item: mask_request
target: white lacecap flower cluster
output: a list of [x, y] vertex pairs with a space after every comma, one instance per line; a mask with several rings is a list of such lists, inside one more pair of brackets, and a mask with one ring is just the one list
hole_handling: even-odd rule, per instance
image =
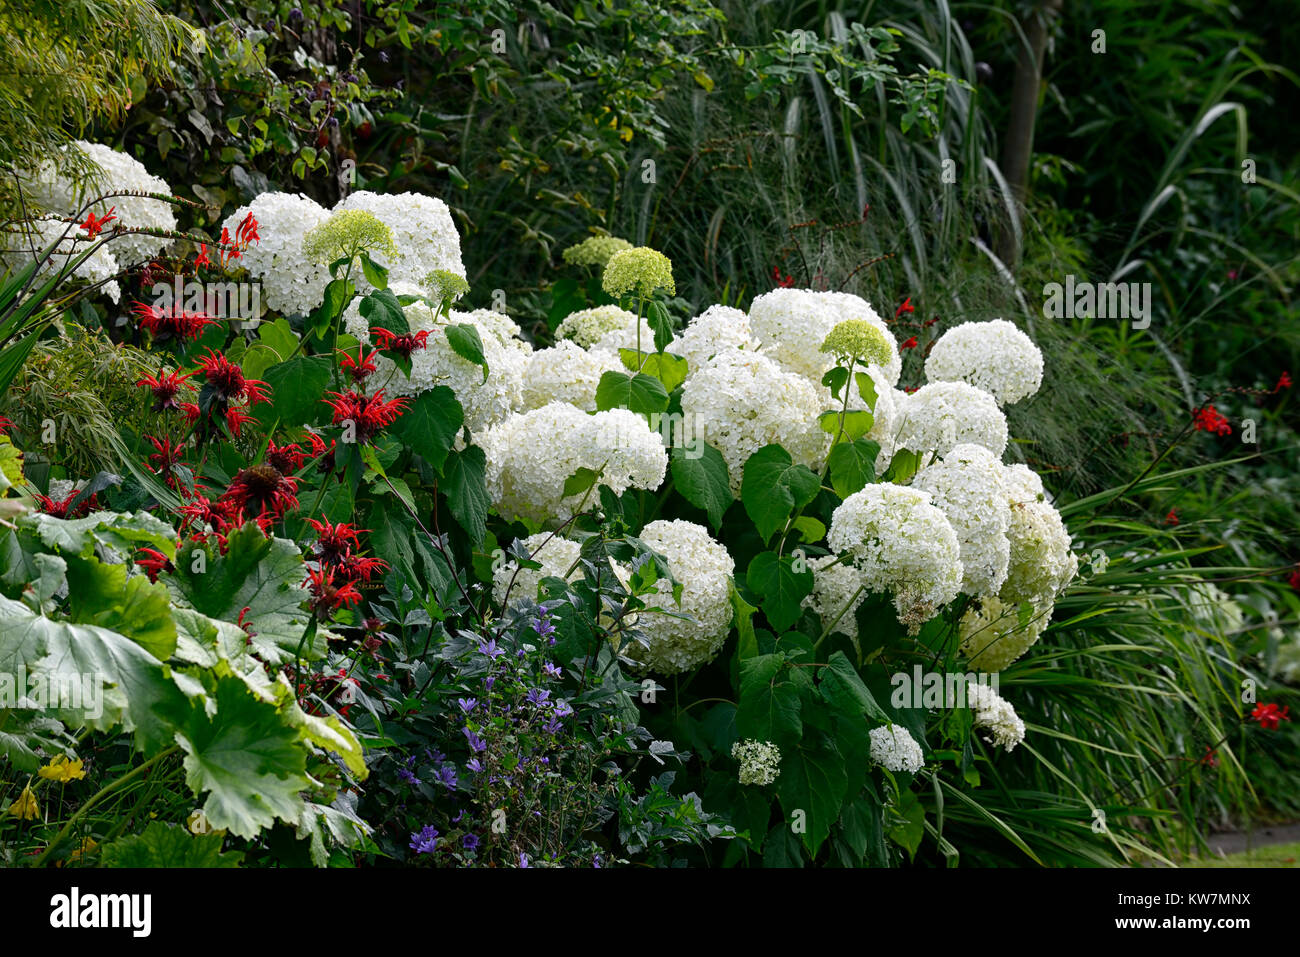
[[861, 574], [853, 564], [840, 562], [835, 554], [811, 559], [808, 564], [814, 575], [813, 591], [803, 600], [803, 607], [812, 609], [818, 616], [823, 629], [829, 629], [831, 634], [842, 634], [852, 639], [857, 637], [856, 611], [867, 596]]
[[974, 710], [973, 728], [986, 730], [988, 738], [993, 744], [1011, 751], [1024, 740], [1026, 731], [1024, 723], [1017, 715], [1014, 708], [992, 688], [985, 684], [972, 681], [967, 684], [966, 697], [968, 705]]
[[[414, 193], [387, 195], [358, 190], [330, 210], [300, 194], [265, 192], [227, 218], [222, 226], [232, 233], [250, 211], [259, 223], [259, 241], [248, 248], [238, 262], [262, 283], [263, 298], [269, 308], [286, 314], [307, 313], [321, 305], [330, 276], [327, 265], [308, 260], [302, 242], [309, 231], [328, 220], [334, 211], [361, 210], [372, 214], [389, 228], [398, 254], [391, 262], [380, 250], [370, 253], [375, 262], [387, 269], [391, 286], [417, 290], [422, 296], [434, 292], [422, 284], [431, 272], [442, 270], [466, 276], [461, 257], [459, 236], [446, 204], [436, 198]], [[357, 268], [349, 276], [362, 295], [374, 289]]]
[[912, 487], [928, 492], [954, 528], [960, 545], [963, 570], [962, 592], [973, 596], [997, 593], [1006, 579], [1010, 552], [1008, 533], [1010, 510], [1006, 485], [1003, 478], [1005, 468], [995, 455], [982, 446], [963, 444], [954, 447], [943, 459], [921, 470], [912, 480]]
[[1000, 405], [1013, 404], [1036, 393], [1041, 385], [1044, 366], [1042, 354], [1036, 345], [1011, 322], [999, 319], [982, 322], [967, 322], [951, 328], [936, 340], [925, 362], [925, 372], [928, 382], [961, 381], [990, 393]]
[[782, 288], [757, 296], [751, 305], [749, 315], [751, 328], [766, 354], [785, 368], [818, 382], [835, 363], [834, 357], [820, 351], [823, 340], [839, 322], [855, 319], [867, 321], [884, 333], [891, 352], [890, 359], [881, 370], [890, 387], [896, 385], [901, 373], [901, 360], [896, 341], [884, 321], [864, 299], [847, 293]]
[[682, 412], [699, 424], [705, 441], [719, 451], [727, 464], [733, 493], [740, 492], [744, 462], [761, 447], [774, 442], [783, 446], [795, 462], [818, 468], [830, 438], [819, 426], [816, 419], [825, 408], [820, 388], [802, 376], [788, 372], [764, 355], [732, 348], [718, 354], [697, 370], [690, 370], [683, 388]]
[[906, 398], [899, 413], [899, 422], [894, 438], [896, 448], [909, 450], [922, 455], [923, 460], [931, 456], [942, 457], [958, 445], [973, 444], [982, 446], [1000, 458], [1006, 449], [1008, 438], [1007, 420], [990, 394], [963, 382], [938, 382], [925, 385]]
[[[78, 140], [64, 148], [79, 151], [94, 164], [90, 176], [81, 182], [60, 171], [52, 159], [23, 179], [22, 187], [29, 202], [53, 215], [71, 217], [84, 214], [83, 205], [103, 193], [125, 191], [172, 195], [172, 188], [163, 180], [150, 174], [138, 160], [106, 145]], [[76, 277], [97, 282], [114, 275], [128, 266], [146, 262], [161, 252], [171, 240], [144, 233], [126, 233], [111, 239], [73, 272]], [[87, 211], [100, 219], [112, 211], [115, 218], [105, 228], [106, 233], [116, 226], [173, 232], [177, 226], [174, 207], [170, 203], [145, 196], [111, 196], [92, 205]], [[30, 245], [34, 242], [38, 250], [54, 241], [67, 230], [67, 238], [57, 252], [80, 254], [87, 248], [85, 233], [77, 227], [51, 220], [39, 220], [29, 237], [16, 233], [6, 238], [5, 263], [11, 268], [21, 268], [32, 261]], [[117, 302], [121, 292], [115, 281], [104, 286], [104, 292]], [[56, 260], [44, 267], [43, 273], [55, 272], [63, 263]]]
[[961, 587], [963, 571], [957, 535], [944, 513], [934, 505], [929, 492], [890, 484], [872, 484], [845, 499], [833, 514], [828, 537], [829, 548], [836, 553], [850, 553], [868, 591], [892, 593], [899, 620], [914, 631], [956, 597]]
[[596, 390], [604, 372], [627, 372], [620, 359], [607, 353], [587, 350], [573, 341], [561, 339], [554, 346], [534, 351], [529, 357], [524, 373], [522, 407], [526, 410], [539, 408], [551, 402], [566, 402], [586, 411], [594, 411]]
[[[582, 468], [599, 473], [598, 484], [620, 495], [629, 488], [655, 489], [663, 482], [669, 459], [659, 434], [650, 430], [643, 417], [622, 408], [590, 415], [568, 403], [553, 402], [537, 410], [514, 414], [479, 433], [476, 441], [486, 454], [488, 491], [500, 514], [507, 519], [525, 519], [544, 524], [565, 521], [585, 498], [591, 502], [595, 493], [580, 492], [564, 496], [565, 482]], [[601, 440], [610, 436], [618, 436], [617, 444]]]
[[782, 757], [779, 748], [770, 742], [747, 739], [734, 743], [730, 753], [739, 764], [738, 780], [740, 784], [765, 786], [774, 783], [779, 776], [779, 765]]
[[915, 773], [924, 767], [924, 755], [920, 746], [906, 728], [898, 725], [887, 725], [870, 730], [869, 734], [870, 742], [870, 757], [872, 762], [892, 772]]
[[[726, 548], [712, 538], [703, 526], [685, 520], [659, 520], [646, 525], [639, 536], [646, 545], [666, 559], [673, 576], [682, 586], [679, 604], [674, 601], [670, 582], [664, 578], [655, 583], [656, 592], [642, 597], [648, 607], [638, 615], [638, 626], [648, 639], [648, 646], [632, 645], [625, 652], [648, 670], [667, 675], [691, 670], [712, 660], [725, 642], [733, 617], [730, 594], [734, 563]], [[673, 614], [655, 613], [656, 608]], [[689, 615], [688, 620], [672, 615]]]

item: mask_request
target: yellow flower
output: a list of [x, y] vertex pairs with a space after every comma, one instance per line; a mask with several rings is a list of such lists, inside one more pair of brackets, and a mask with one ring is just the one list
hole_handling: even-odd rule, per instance
[[38, 818], [40, 813], [36, 798], [29, 784], [15, 801], [8, 807], [8, 814], [21, 819], [32, 820]]
[[83, 779], [87, 776], [83, 769], [83, 762], [79, 759], [70, 760], [64, 755], [57, 755], [45, 766], [38, 770], [38, 776], [45, 779], [64, 782]]
[[85, 837], [81, 843], [80, 847], [72, 852], [69, 859], [75, 861], [80, 860], [83, 855], [89, 855], [98, 847], [98, 843], [91, 837]]

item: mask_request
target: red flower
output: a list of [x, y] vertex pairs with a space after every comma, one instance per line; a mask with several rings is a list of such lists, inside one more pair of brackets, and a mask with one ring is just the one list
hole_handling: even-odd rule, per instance
[[398, 418], [405, 409], [408, 401], [404, 396], [384, 402], [382, 389], [370, 396], [354, 390], [348, 393], [329, 392], [335, 399], [323, 400], [334, 409], [333, 425], [351, 423], [355, 433], [355, 441], [359, 444], [366, 444], [380, 431]]
[[219, 501], [214, 503], [205, 496], [196, 495], [189, 503], [180, 507], [179, 511], [183, 517], [182, 530], [187, 530], [193, 525], [197, 525], [200, 529], [210, 526], [215, 530], [224, 530], [229, 524], [229, 518], [225, 504]]
[[1227, 418], [1217, 411], [1213, 405], [1208, 405], [1196, 412], [1194, 419], [1194, 430], [1214, 433], [1222, 436], [1232, 434], [1232, 428]]
[[260, 236], [257, 231], [259, 225], [250, 210], [239, 224], [236, 231], [236, 241], [241, 248], [245, 248], [252, 243], [260, 241]]
[[107, 224], [111, 221], [118, 218], [115, 215], [115, 207], [113, 207], [101, 218], [96, 218], [93, 213], [88, 212], [86, 220], [80, 224], [80, 229], [85, 230], [89, 238], [96, 238]]
[[369, 376], [377, 371], [374, 361], [379, 352], [373, 351], [367, 356], [361, 348], [357, 359], [345, 352], [341, 352], [341, 367], [343, 371], [350, 375], [354, 383], [359, 383]]
[[232, 515], [256, 508], [255, 516], [259, 519], [269, 517], [279, 521], [287, 511], [297, 508], [299, 504], [297, 499], [298, 483], [296, 479], [285, 476], [272, 465], [263, 464], [240, 470], [219, 500]]
[[915, 348], [918, 346], [917, 337], [914, 335], [899, 345], [900, 351]]
[[1294, 590], [1300, 591], [1300, 565], [1298, 565], [1296, 570], [1289, 575], [1287, 580], [1290, 587]]
[[201, 412], [198, 405], [194, 403], [187, 402], [179, 404], [178, 408], [186, 417], [188, 424], [193, 424], [199, 419]]
[[911, 303], [909, 295], [905, 300], [897, 309], [895, 315], [895, 319], [898, 319], [903, 313], [914, 313], [915, 310]]
[[336, 585], [333, 570], [326, 565], [321, 568], [309, 571], [307, 584], [313, 596], [312, 606], [317, 615], [325, 615], [343, 606], [359, 603], [362, 597], [351, 581]]
[[1171, 525], [1178, 525], [1180, 522], [1179, 518], [1176, 512], [1176, 508], [1171, 508], [1165, 518], [1165, 523]]
[[0, 432], [6, 432], [11, 431], [14, 427], [14, 423], [8, 418], [4, 416], [0, 416]]
[[396, 352], [408, 359], [415, 350], [425, 348], [429, 332], [423, 331], [413, 334], [398, 335], [385, 328], [380, 327], [372, 330], [372, 334], [379, 340], [379, 349]]
[[212, 264], [208, 254], [206, 242], [200, 245], [200, 251], [196, 258], [194, 263], [196, 270], [201, 267], [210, 267]]
[[297, 443], [288, 443], [282, 446], [277, 446], [273, 440], [268, 442], [266, 460], [276, 468], [283, 473], [292, 473], [301, 469], [307, 460], [307, 457]]
[[159, 574], [164, 571], [170, 572], [174, 570], [174, 567], [166, 555], [152, 548], [141, 548], [135, 560], [136, 565], [144, 568], [151, 582], [156, 582]]
[[186, 388], [185, 383], [194, 373], [181, 374], [177, 371], [165, 374], [160, 372], [157, 376], [147, 376], [136, 382], [137, 386], [149, 385], [155, 399], [153, 412], [161, 412], [165, 410], [181, 408], [181, 404], [177, 402], [177, 397], [182, 388]]
[[258, 420], [249, 414], [244, 406], [231, 406], [226, 411], [225, 415], [228, 428], [235, 437], [240, 437], [242, 433], [242, 427], [249, 423], [257, 424]]
[[79, 489], [73, 489], [64, 499], [57, 501], [45, 495], [37, 494], [36, 497], [40, 511], [56, 518], [67, 519], [81, 518], [100, 507], [94, 494], [89, 496], [74, 508], [69, 508], [80, 493]]
[[337, 571], [344, 580], [355, 582], [360, 581], [369, 583], [373, 575], [386, 571], [389, 567], [388, 563], [376, 557], [366, 557], [349, 554], [337, 565]]
[[773, 279], [779, 288], [788, 288], [793, 286], [794, 282], [793, 277], [787, 274], [783, 278], [779, 267], [773, 266]]
[[1277, 730], [1281, 721], [1289, 721], [1289, 706], [1280, 707], [1274, 703], [1259, 703], [1250, 714], [1250, 719], [1256, 721], [1264, 730]]
[[909, 394], [914, 393], [920, 388], [916, 386], [908, 386], [904, 387], [904, 391]]
[[1281, 375], [1273, 390], [1275, 393], [1284, 388], [1288, 388], [1292, 385], [1292, 381], [1288, 371], [1284, 371]]
[[352, 547], [360, 548], [360, 534], [367, 531], [346, 523], [331, 524], [327, 519], [317, 520], [309, 518], [308, 522], [317, 532], [322, 561], [335, 562], [347, 554]]
[[[160, 440], [152, 436], [145, 436], [154, 446], [157, 452], [149, 455], [149, 461], [157, 472], [170, 472], [173, 466], [182, 462], [184, 450], [180, 444], [173, 445], [170, 439], [165, 438]], [[169, 473], [169, 482], [171, 477]]]
[[1210, 746], [1206, 745], [1204, 754], [1199, 763], [1209, 767], [1218, 767], [1218, 762], [1217, 757]]
[[206, 380], [224, 401], [231, 402], [240, 399], [247, 398], [249, 404], [269, 400], [268, 387], [265, 381], [246, 379], [240, 367], [230, 361], [223, 355], [209, 348], [206, 355], [200, 360], [201, 370]]
[[203, 313], [190, 313], [179, 307], [162, 309], [140, 302], [134, 302], [133, 308], [142, 328], [146, 329], [154, 336], [159, 338], [169, 336], [179, 339], [197, 339], [206, 325], [215, 324], [215, 321]]

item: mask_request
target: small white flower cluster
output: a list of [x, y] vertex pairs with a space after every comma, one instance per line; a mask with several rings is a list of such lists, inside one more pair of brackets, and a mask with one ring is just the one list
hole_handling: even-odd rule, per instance
[[521, 567], [512, 559], [496, 567], [493, 572], [493, 596], [498, 605], [504, 605], [508, 596], [512, 602], [528, 599], [536, 600], [541, 580], [547, 577], [555, 577], [572, 581], [582, 576], [581, 568], [574, 568], [581, 550], [580, 544], [549, 532], [543, 532], [526, 537], [521, 543], [531, 559], [542, 566], [538, 569]]
[[1006, 418], [991, 395], [963, 382], [937, 382], [925, 385], [906, 398], [899, 413], [899, 423], [895, 436], [895, 447], [928, 456], [943, 457], [957, 445], [973, 444], [982, 446], [1000, 458], [1007, 446], [1008, 434]]
[[715, 356], [700, 369], [689, 372], [683, 389], [682, 410], [687, 417], [699, 423], [705, 441], [720, 452], [727, 464], [733, 493], [740, 492], [744, 462], [757, 450], [773, 442], [783, 446], [795, 462], [814, 467], [819, 466], [830, 438], [818, 425], [817, 418], [825, 409], [820, 388], [799, 375], [785, 371], [765, 355], [733, 348]]
[[[586, 349], [594, 349], [599, 342], [605, 351], [614, 351], [617, 357], [616, 347], [610, 344], [626, 342], [622, 348], [635, 348], [637, 315], [614, 305], [604, 305], [576, 311], [570, 314], [557, 327], [555, 335], [557, 340], [569, 340]], [[642, 351], [653, 351], [653, 332], [643, 318], [643, 328]]]
[[566, 402], [586, 411], [594, 411], [596, 390], [603, 374], [608, 371], [623, 372], [627, 371], [620, 359], [605, 352], [596, 352], [585, 349], [572, 340], [561, 339], [552, 347], [535, 351], [529, 356], [524, 374], [522, 408], [526, 410], [539, 408], [551, 402]]
[[[411, 334], [429, 332], [424, 346], [412, 352], [409, 378], [389, 359], [381, 355], [375, 358], [376, 373], [367, 378], [367, 389], [372, 392], [382, 389], [388, 397], [413, 396], [442, 384], [451, 388], [464, 409], [466, 426], [475, 433], [503, 420], [523, 405], [524, 374], [528, 364], [528, 353], [514, 344], [517, 340], [502, 337], [510, 331], [500, 323], [499, 314], [487, 309], [462, 314], [453, 310], [447, 320], [421, 299], [403, 308]], [[449, 325], [471, 324], [478, 331], [489, 373], [485, 380], [483, 367], [464, 358], [454, 351], [445, 333]], [[344, 313], [344, 330], [365, 344], [370, 338], [368, 323], [359, 310], [363, 299], [355, 298]], [[389, 286], [395, 295], [420, 295], [419, 288], [406, 282]]]
[[[712, 660], [725, 642], [733, 617], [730, 594], [734, 563], [726, 548], [712, 538], [703, 526], [685, 520], [659, 520], [646, 525], [639, 536], [646, 545], [665, 558], [674, 577], [682, 586], [679, 605], [674, 600], [670, 583], [664, 578], [656, 582], [656, 592], [642, 597], [648, 607], [638, 615], [638, 626], [647, 637], [648, 647], [634, 644], [627, 649], [626, 654], [650, 670], [667, 675], [688, 671]], [[654, 613], [656, 608], [673, 614]], [[688, 615], [689, 620], [671, 616]]]
[[850, 294], [835, 292], [821, 292], [805, 289], [779, 288], [755, 298], [750, 309], [750, 322], [753, 333], [763, 346], [764, 352], [785, 368], [818, 382], [835, 363], [833, 356], [820, 351], [821, 343], [838, 323], [852, 319], [865, 320], [882, 331], [892, 353], [882, 370], [890, 386], [896, 385], [901, 373], [901, 362], [896, 341], [883, 320], [865, 300]]
[[924, 755], [922, 749], [907, 729], [897, 725], [887, 725], [870, 730], [869, 734], [870, 744], [870, 757], [872, 762], [892, 772], [915, 773], [924, 767]]
[[[630, 488], [657, 489], [666, 475], [668, 456], [659, 434], [651, 431], [643, 417], [622, 408], [589, 415], [569, 403], [553, 402], [537, 410], [514, 414], [480, 432], [475, 441], [486, 454], [488, 491], [500, 514], [508, 520], [524, 519], [543, 524], [561, 522], [570, 517], [587, 492], [564, 496], [565, 482], [583, 467], [599, 474], [598, 484], [620, 494]], [[618, 443], [603, 441], [612, 435], [618, 436]]]
[[[150, 174], [138, 160], [106, 145], [79, 140], [64, 148], [80, 151], [97, 169], [80, 183], [58, 170], [54, 161], [48, 161], [34, 172], [23, 177], [22, 187], [29, 201], [53, 215], [68, 217], [83, 216], [82, 205], [106, 192], [130, 191], [172, 195], [172, 188], [163, 180]], [[96, 282], [117, 274], [124, 267], [149, 261], [171, 243], [169, 239], [141, 233], [125, 233], [106, 243], [74, 271], [74, 276]], [[143, 196], [111, 196], [92, 205], [87, 211], [100, 219], [112, 211], [115, 218], [105, 228], [106, 233], [117, 226], [173, 232], [177, 227], [174, 207], [168, 202]], [[76, 226], [51, 220], [38, 220], [30, 237], [17, 234], [6, 238], [4, 259], [9, 268], [18, 269], [32, 261], [30, 245], [35, 242], [37, 250], [59, 238], [66, 229], [67, 237], [57, 253], [78, 255], [86, 249], [86, 234]], [[121, 292], [116, 282], [105, 284], [105, 293], [117, 303]], [[62, 254], [44, 268], [41, 274], [52, 273], [64, 264]]]
[[990, 393], [1001, 406], [1015, 403], [1036, 393], [1041, 385], [1044, 365], [1041, 352], [1028, 336], [1010, 322], [1000, 319], [983, 322], [965, 322], [948, 330], [934, 343], [924, 365], [927, 381], [961, 381]]
[[962, 653], [966, 655], [970, 666], [985, 672], [999, 672], [1019, 658], [1034, 645], [1050, 622], [1053, 608], [1053, 603], [1029, 606], [1026, 619], [1022, 624], [1020, 603], [1004, 603], [996, 594], [981, 597], [967, 609], [959, 624], [959, 634]]
[[771, 784], [778, 778], [781, 756], [779, 748], [771, 743], [747, 739], [734, 743], [730, 755], [739, 762], [739, 783], [743, 785], [756, 785], [763, 786]]
[[[389, 283], [404, 282], [422, 286], [431, 272], [442, 270], [466, 277], [466, 271], [462, 262], [459, 235], [448, 207], [441, 199], [412, 192], [397, 194], [381, 194], [362, 190], [351, 193], [335, 207], [335, 211], [360, 210], [371, 213], [391, 230], [393, 241], [399, 253], [391, 262], [383, 253], [372, 253], [374, 261], [388, 269]], [[365, 294], [373, 288], [361, 275], [354, 280], [358, 291]]]
[[964, 444], [956, 446], [939, 462], [922, 469], [912, 480], [912, 487], [928, 492], [953, 526], [960, 544], [963, 569], [962, 591], [973, 596], [997, 593], [1006, 579], [1010, 552], [1008, 533], [1010, 514], [1007, 489], [1003, 477], [1005, 468], [997, 458], [983, 446]]
[[866, 590], [859, 591], [863, 586], [862, 576], [854, 565], [846, 563], [838, 563], [838, 556], [828, 555], [809, 560], [808, 564], [814, 575], [813, 592], [803, 600], [803, 607], [812, 609], [818, 616], [824, 629], [831, 629], [830, 634], [842, 634], [852, 639], [857, 637], [856, 611], [866, 597]]
[[963, 575], [959, 541], [951, 524], [926, 491], [889, 484], [872, 484], [845, 499], [834, 511], [827, 541], [832, 552], [850, 553], [868, 591], [893, 593], [898, 619], [914, 632], [959, 593]]
[[251, 203], [236, 210], [222, 225], [232, 234], [245, 216], [251, 213], [259, 224], [259, 241], [250, 245], [236, 262], [244, 267], [251, 276], [261, 281], [262, 297], [269, 309], [286, 314], [308, 313], [321, 304], [326, 286], [331, 278], [326, 265], [310, 261], [303, 251], [303, 237], [330, 217], [329, 211], [304, 195], [268, 191], [256, 197]]
[[970, 681], [966, 690], [966, 702], [974, 711], [973, 728], [987, 730], [987, 737], [994, 745], [1010, 751], [1023, 741], [1026, 733], [1024, 722], [1019, 718], [1011, 704], [986, 684]]
[[703, 368], [711, 357], [728, 350], [737, 349], [753, 352], [759, 350], [759, 343], [753, 335], [748, 316], [742, 310], [722, 305], [713, 305], [689, 322], [667, 351], [686, 359], [688, 372]]

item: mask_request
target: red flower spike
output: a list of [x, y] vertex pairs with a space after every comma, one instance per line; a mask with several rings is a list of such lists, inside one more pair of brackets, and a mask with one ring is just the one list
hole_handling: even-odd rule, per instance
[[1289, 371], [1284, 371], [1281, 375], [1277, 383], [1274, 388], [1273, 392], [1277, 392], [1284, 388], [1289, 388], [1292, 384], [1292, 380], [1289, 374]]
[[195, 260], [194, 265], [196, 269], [203, 267], [211, 267], [212, 263], [208, 255], [207, 244], [203, 242], [200, 246], [200, 251]]
[[905, 300], [897, 309], [895, 315], [895, 319], [898, 319], [903, 313], [914, 313], [915, 310], [911, 303], [909, 295]]
[[1175, 526], [1181, 523], [1178, 516], [1175, 508], [1171, 508], [1164, 520], [1166, 524]]
[[1227, 418], [1217, 411], [1213, 405], [1208, 405], [1196, 412], [1194, 419], [1194, 430], [1210, 432], [1222, 436], [1232, 434], [1232, 428]]
[[1290, 721], [1289, 712], [1289, 706], [1280, 707], [1274, 703], [1260, 703], [1254, 708], [1249, 717], [1258, 723], [1263, 730], [1277, 730], [1281, 721]]
[[918, 345], [917, 337], [914, 335], [898, 346], [900, 351], [916, 348]]

